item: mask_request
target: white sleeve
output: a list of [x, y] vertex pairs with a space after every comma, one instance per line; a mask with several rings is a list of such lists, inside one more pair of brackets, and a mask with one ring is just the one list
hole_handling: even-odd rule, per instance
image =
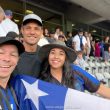
[[84, 36], [83, 38], [83, 44], [84, 46], [87, 42], [86, 38]]
[[72, 38], [72, 42], [77, 42], [77, 38], [75, 36]]

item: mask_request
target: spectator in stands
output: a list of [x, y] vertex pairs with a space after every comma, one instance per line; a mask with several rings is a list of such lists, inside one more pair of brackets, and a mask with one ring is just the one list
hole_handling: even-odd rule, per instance
[[109, 43], [109, 38], [110, 40], [109, 36], [105, 36], [104, 39], [104, 58], [105, 62], [107, 62], [109, 58], [109, 48], [110, 44]]
[[[71, 88], [73, 88], [80, 91], [84, 91], [86, 89], [91, 92], [96, 92], [104, 97], [109, 98], [110, 98], [110, 89], [106, 87], [98, 81], [93, 77], [91, 75], [91, 79], [87, 77], [79, 72], [71, 69], [70, 61], [72, 63], [76, 58], [76, 53], [72, 49], [67, 47], [64, 42], [58, 41], [57, 41], [51, 44], [46, 45], [40, 48], [39, 52], [39, 56], [42, 62], [42, 68], [40, 76], [39, 76], [42, 80], [56, 84]], [[46, 53], [48, 54], [45, 54]]]
[[105, 36], [104, 39], [104, 43], [109, 43], [110, 38], [108, 37], [110, 36]]
[[86, 39], [83, 35], [83, 29], [79, 29], [78, 32], [78, 34], [73, 37], [72, 41], [74, 45], [75, 51], [81, 51], [79, 50], [85, 51], [85, 46], [87, 42]]
[[13, 15], [12, 11], [10, 10], [5, 10], [5, 14], [4, 12], [1, 12], [4, 18], [5, 18], [0, 24], [0, 36], [6, 36], [8, 32], [12, 31], [17, 33], [18, 34], [19, 34], [19, 30], [17, 24], [11, 20]]
[[16, 40], [19, 40], [19, 36], [14, 32], [11, 31], [7, 33], [6, 37], [11, 37]]
[[49, 43], [51, 43], [55, 41], [56, 39], [54, 37], [55, 33], [52, 29], [49, 33], [49, 37], [46, 37]]
[[58, 41], [59, 39], [60, 41], [65, 42], [65, 38], [64, 35], [59, 35], [58, 37]]
[[31, 76], [37, 77], [40, 71], [40, 61], [38, 57], [38, 52], [40, 47], [38, 45], [38, 41], [39, 41], [41, 36], [42, 36], [43, 31], [41, 30], [43, 29], [42, 26], [42, 21], [40, 17], [38, 15], [34, 14], [30, 14], [26, 15], [23, 19], [22, 28], [21, 26], [21, 31], [23, 38], [23, 44], [25, 48], [25, 52], [24, 53], [20, 55], [20, 59], [16, 68], [14, 72], [14, 74], [27, 74]]
[[72, 32], [67, 32], [67, 39], [70, 39], [72, 36]]
[[38, 40], [38, 45], [41, 46], [46, 45], [44, 44], [49, 44], [48, 40], [46, 39], [48, 38], [43, 35], [43, 31], [42, 29], [42, 34], [39, 41]]
[[72, 48], [72, 33], [71, 32], [67, 32], [67, 38], [66, 45], [71, 48]]
[[20, 33], [20, 35], [19, 35], [14, 32], [11, 32], [11, 31], [7, 33], [6, 37], [9, 36], [7, 37], [11, 37], [15, 39], [16, 40], [21, 41], [19, 42], [23, 43], [23, 39]]
[[103, 59], [104, 57], [104, 40], [102, 38], [100, 44], [99, 42], [100, 48], [100, 55]]
[[105, 48], [104, 53], [104, 57], [105, 63], [109, 61], [110, 57], [110, 44], [108, 43], [107, 43], [103, 46], [105, 47], [104, 50]]
[[92, 36], [90, 41], [91, 43], [91, 47], [90, 56], [93, 56], [94, 58], [95, 54], [95, 41]]
[[60, 31], [61, 31], [60, 27], [56, 27], [55, 32], [54, 38], [57, 40], [58, 40], [58, 36], [60, 35]]
[[100, 57], [100, 45], [99, 44], [100, 40], [98, 39], [96, 39], [95, 42], [95, 57]]
[[74, 63], [83, 69], [85, 69], [86, 62], [85, 61], [83, 58], [83, 51], [78, 51], [77, 54], [77, 58]]
[[91, 33], [90, 33], [86, 31], [85, 30], [84, 35], [87, 41], [86, 46], [86, 56], [89, 58], [91, 47], [90, 41]]
[[60, 31], [60, 35], [63, 36], [64, 36], [64, 40], [66, 43], [67, 39], [63, 31]]
[[49, 37], [49, 32], [47, 28], [44, 28], [43, 30], [43, 34], [45, 37]]
[[15, 92], [10, 82], [11, 81], [11, 77], [12, 73], [15, 68], [15, 67], [17, 64], [19, 57], [19, 56], [23, 51], [24, 53], [24, 46], [19, 41], [12, 39], [14, 38], [8, 37], [1, 37], [0, 40], [0, 109], [3, 110], [18, 110], [18, 106], [19, 107], [17, 102], [17, 98], [15, 94]]
[[50, 30], [49, 33], [49, 37], [53, 39], [53, 38], [56, 39], [54, 38], [55, 32], [54, 30]]

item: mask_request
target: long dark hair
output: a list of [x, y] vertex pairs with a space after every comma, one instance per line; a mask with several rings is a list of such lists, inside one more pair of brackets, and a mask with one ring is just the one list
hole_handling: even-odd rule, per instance
[[[74, 74], [71, 68], [70, 63], [68, 59], [68, 57], [67, 55], [65, 62], [63, 66], [63, 73], [62, 77], [63, 81], [62, 79], [62, 85], [63, 85], [70, 88], [74, 88]], [[44, 59], [41, 65], [41, 71], [39, 77], [40, 79], [48, 82], [51, 82], [50, 77], [51, 79], [50, 66], [48, 61], [48, 57]]]

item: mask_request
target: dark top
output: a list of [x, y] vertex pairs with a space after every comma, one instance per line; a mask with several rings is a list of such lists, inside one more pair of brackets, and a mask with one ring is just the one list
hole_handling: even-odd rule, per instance
[[108, 49], [110, 46], [110, 44], [109, 43], [105, 43], [104, 46], [104, 51], [108, 51]]
[[20, 58], [18, 64], [13, 73], [15, 74], [13, 75], [20, 74], [26, 74], [34, 77], [38, 77], [40, 71], [40, 67], [41, 63], [39, 58], [38, 57], [38, 52], [40, 47], [38, 45], [37, 51], [35, 52], [30, 53], [32, 52], [24, 52], [21, 56], [20, 54]]
[[[74, 81], [73, 88], [80, 91], [88, 90], [90, 92], [96, 92], [98, 89], [100, 85], [100, 82], [99, 84], [95, 84], [94, 81], [95, 80], [90, 80], [90, 78], [85, 76], [85, 75], [77, 71], [74, 71], [73, 75], [74, 77]], [[55, 78], [51, 75], [47, 75], [49, 76], [44, 79], [42, 79], [42, 76], [40, 79], [45, 81], [53, 83], [58, 85], [67, 86], [63, 84], [64, 79], [62, 77], [62, 81], [60, 82]]]
[[46, 37], [45, 38], [49, 41], [47, 42], [52, 43], [56, 41], [54, 38]]

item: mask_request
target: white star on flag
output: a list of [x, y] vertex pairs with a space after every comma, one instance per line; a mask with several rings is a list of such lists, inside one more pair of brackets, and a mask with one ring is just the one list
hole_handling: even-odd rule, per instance
[[31, 99], [35, 106], [36, 106], [37, 110], [39, 110], [39, 98], [40, 96], [44, 96], [48, 95], [48, 94], [42, 91], [38, 88], [38, 80], [31, 84], [30, 84], [24, 80], [22, 79], [21, 79], [26, 89], [27, 95], [26, 93], [25, 99]]

